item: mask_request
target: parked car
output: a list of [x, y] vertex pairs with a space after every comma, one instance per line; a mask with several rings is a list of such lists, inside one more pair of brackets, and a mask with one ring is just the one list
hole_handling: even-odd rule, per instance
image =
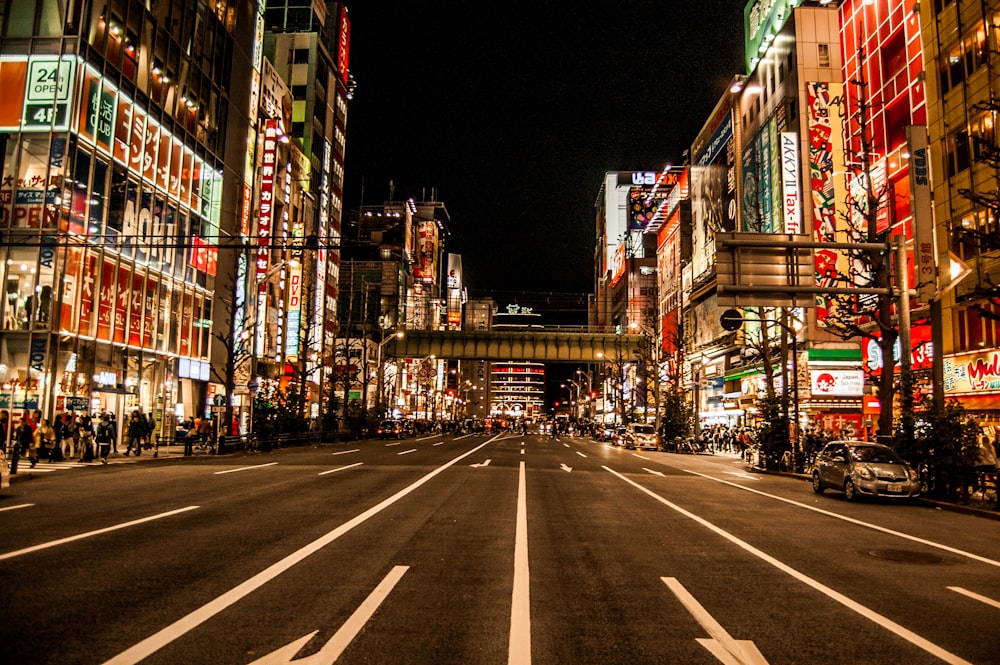
[[862, 496], [917, 497], [920, 492], [919, 474], [913, 469], [893, 450], [886, 445], [850, 440], [830, 441], [817, 456], [812, 473], [812, 487], [814, 492], [821, 493], [828, 488], [844, 491], [846, 500], [854, 500]]
[[630, 423], [627, 427], [624, 436], [625, 447], [631, 449], [647, 449], [658, 450], [660, 439], [658, 434], [654, 426], [650, 424], [640, 423]]
[[403, 437], [404, 427], [401, 421], [391, 420], [383, 420], [378, 426], [376, 430], [376, 436], [381, 439], [393, 438], [400, 439]]

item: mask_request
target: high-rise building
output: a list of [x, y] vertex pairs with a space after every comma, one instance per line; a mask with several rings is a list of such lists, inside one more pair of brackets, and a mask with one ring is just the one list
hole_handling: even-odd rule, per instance
[[256, 4], [231, 0], [163, 0], [156, 3], [86, 0], [69, 4], [27, 0], [10, 3], [0, 21], [0, 85], [5, 99], [0, 107], [2, 178], [0, 189], [1, 270], [0, 319], [0, 407], [51, 417], [60, 412], [125, 414], [134, 410], [150, 413], [172, 433], [174, 417], [206, 416], [219, 386], [211, 371], [222, 363], [221, 344], [212, 336], [225, 328], [227, 295], [219, 289], [238, 252], [219, 249], [238, 236], [245, 170]]

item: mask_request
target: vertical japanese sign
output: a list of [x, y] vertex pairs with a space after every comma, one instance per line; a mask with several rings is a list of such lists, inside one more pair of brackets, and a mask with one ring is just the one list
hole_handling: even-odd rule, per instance
[[918, 301], [927, 303], [934, 298], [936, 291], [936, 266], [934, 246], [934, 229], [931, 199], [930, 170], [927, 127], [912, 125], [907, 127], [908, 148], [911, 156], [909, 172], [912, 203], [914, 246], [913, 251], [915, 263], [915, 286]]
[[274, 181], [276, 164], [277, 134], [278, 124], [276, 120], [270, 119], [265, 121], [265, 128], [263, 142], [259, 207], [256, 272], [256, 279], [259, 283], [260, 292], [266, 292], [264, 281], [268, 269], [269, 257], [268, 247], [274, 215], [273, 202]]
[[287, 333], [285, 341], [285, 349], [284, 353], [288, 360], [294, 362], [299, 354], [299, 343], [301, 328], [301, 285], [302, 279], [301, 264], [293, 263], [289, 266], [288, 285], [287, 324]]

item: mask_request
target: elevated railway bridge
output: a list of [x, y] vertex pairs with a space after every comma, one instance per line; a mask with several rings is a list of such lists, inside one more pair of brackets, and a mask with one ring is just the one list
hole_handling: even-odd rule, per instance
[[433, 356], [437, 358], [467, 360], [595, 363], [633, 360], [640, 356], [643, 348], [648, 348], [650, 340], [642, 335], [549, 330], [451, 331], [406, 330], [402, 338], [394, 337], [384, 343], [383, 358], [411, 358]]

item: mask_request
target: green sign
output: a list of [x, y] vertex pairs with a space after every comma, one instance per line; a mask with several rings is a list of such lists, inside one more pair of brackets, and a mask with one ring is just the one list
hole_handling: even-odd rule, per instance
[[46, 56], [32, 56], [29, 60], [22, 125], [24, 131], [41, 130], [68, 130], [70, 110], [77, 66], [75, 56], [65, 56], [61, 58]]

